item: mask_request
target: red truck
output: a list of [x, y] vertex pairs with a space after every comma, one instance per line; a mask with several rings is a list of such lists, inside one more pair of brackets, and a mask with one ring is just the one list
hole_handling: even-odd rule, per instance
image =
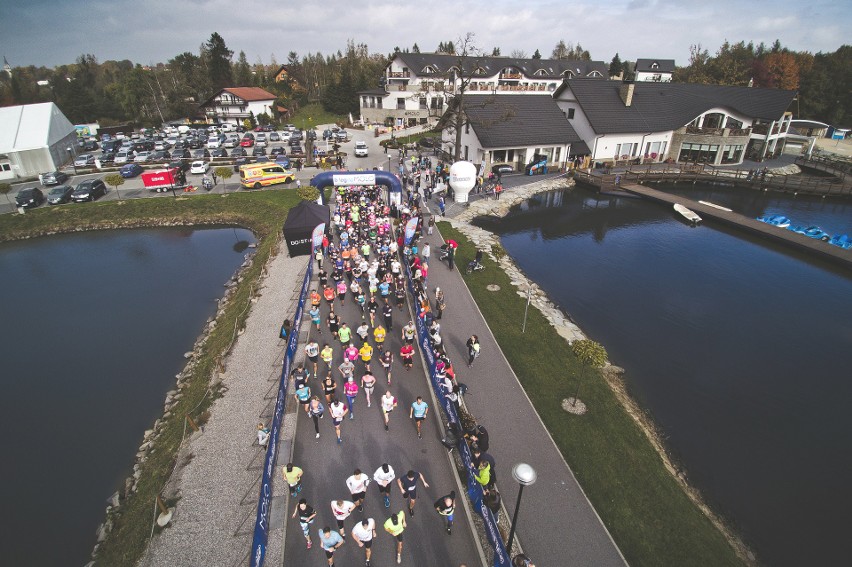
[[157, 192], [164, 192], [178, 188], [182, 189], [180, 181], [179, 170], [177, 167], [167, 169], [142, 172], [141, 176], [145, 188], [153, 190]]

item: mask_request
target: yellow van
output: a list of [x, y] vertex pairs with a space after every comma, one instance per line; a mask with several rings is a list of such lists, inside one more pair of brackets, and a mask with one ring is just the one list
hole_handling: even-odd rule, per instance
[[286, 169], [281, 165], [274, 162], [262, 162], [264, 163], [247, 164], [240, 167], [239, 172], [242, 187], [249, 188], [260, 189], [261, 187], [282, 183], [290, 183], [294, 181], [296, 172]]

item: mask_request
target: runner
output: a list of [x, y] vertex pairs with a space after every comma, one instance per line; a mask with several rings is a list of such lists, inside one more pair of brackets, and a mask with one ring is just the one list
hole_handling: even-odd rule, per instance
[[290, 496], [293, 497], [302, 490], [301, 479], [303, 475], [303, 470], [290, 462], [282, 468], [282, 474], [290, 489]]
[[480, 344], [476, 335], [472, 335], [466, 343], [469, 358], [468, 363], [468, 367], [472, 366], [475, 359], [479, 357], [481, 348]]
[[370, 370], [370, 364], [373, 354], [373, 347], [369, 344], [366, 340], [359, 351], [361, 359], [365, 366], [366, 371], [369, 372]]
[[323, 296], [329, 305], [333, 305], [334, 300], [335, 296], [335, 292], [333, 288], [327, 285], [323, 290]]
[[365, 564], [366, 567], [371, 567], [371, 548], [373, 539], [376, 537], [375, 522], [372, 518], [365, 518], [355, 525], [351, 532], [353, 540], [358, 544], [359, 548], [365, 548], [366, 561]]
[[318, 531], [319, 538], [322, 549], [324, 550], [330, 567], [334, 567], [334, 552], [345, 543], [345, 541], [338, 532], [334, 532], [329, 526], [326, 526]]
[[389, 431], [389, 415], [397, 405], [397, 401], [395, 397], [388, 390], [380, 399], [383, 414], [385, 431]]
[[418, 481], [422, 481], [425, 488], [429, 488], [429, 485], [421, 473], [418, 473], [413, 470], [409, 470], [405, 476], [397, 479], [397, 482], [404, 498], [408, 498], [409, 502], [409, 512], [412, 517], [414, 514], [414, 509], [417, 495], [416, 490]]
[[353, 502], [346, 500], [333, 500], [331, 503], [331, 508], [336, 520], [339, 533], [345, 536], [344, 525], [344, 520], [355, 510], [355, 505]]
[[326, 343], [320, 353], [320, 356], [326, 365], [329, 373], [331, 372], [331, 367], [334, 355], [331, 346]]
[[400, 312], [403, 308], [405, 298], [405, 287], [397, 282], [395, 289], [395, 294], [397, 307]]
[[331, 402], [333, 397], [335, 397], [337, 385], [332, 376], [330, 372], [329, 372], [326, 377], [321, 384], [326, 401], [329, 405]]
[[306, 499], [302, 498], [297, 504], [291, 517], [295, 518], [298, 513], [300, 525], [307, 543], [307, 549], [311, 549], [312, 543], [309, 532], [310, 526], [313, 522], [317, 512], [309, 505], [307, 503]]
[[340, 327], [337, 331], [336, 335], [339, 339], [342, 344], [346, 345], [350, 343], [352, 331], [344, 321], [340, 326]]
[[390, 493], [392, 481], [395, 479], [395, 472], [391, 466], [384, 462], [375, 472], [373, 478], [376, 482], [380, 492], [383, 497], [385, 507], [389, 509], [390, 503]]
[[403, 364], [406, 371], [410, 371], [413, 366], [413, 361], [414, 349], [413, 345], [407, 343], [402, 346], [400, 350], [400, 355], [402, 359]]
[[311, 391], [309, 386], [305, 382], [299, 386], [296, 390], [294, 396], [302, 405], [302, 406], [307, 415], [308, 413], [311, 396]]
[[340, 426], [345, 416], [348, 412], [345, 404], [333, 397], [331, 402], [329, 405], [329, 409], [337, 437], [337, 443], [341, 444], [342, 442]]
[[353, 406], [357, 397], [359, 386], [354, 380], [354, 376], [350, 375], [344, 385], [344, 392], [347, 399], [348, 410], [350, 419], [354, 419], [354, 410]]
[[349, 360], [344, 358], [344, 362], [339, 365], [338, 369], [342, 376], [344, 382], [347, 381], [349, 376], [353, 375], [355, 367], [353, 363]]
[[314, 375], [318, 376], [318, 370], [319, 346], [317, 342], [311, 339], [305, 346], [305, 352], [308, 359], [313, 363]]
[[318, 420], [323, 417], [325, 408], [321, 403], [318, 396], [313, 396], [308, 407], [308, 415], [312, 418], [315, 429], [317, 440], [320, 436]]
[[416, 336], [416, 328], [413, 321], [409, 321], [407, 325], [402, 328], [401, 338], [408, 344], [413, 344]]
[[359, 350], [354, 344], [350, 343], [348, 347], [344, 351], [344, 359], [354, 363], [358, 358], [359, 354]]
[[367, 401], [367, 408], [371, 407], [371, 396], [374, 390], [376, 379], [369, 371], [363, 375], [361, 381], [361, 385], [364, 390]]
[[323, 333], [320, 325], [321, 321], [321, 317], [320, 310], [319, 306], [310, 306], [309, 314], [311, 318], [311, 322], [315, 327], [319, 335]]
[[383, 352], [383, 346], [386, 336], [386, 332], [384, 327], [380, 324], [374, 329], [373, 334], [376, 347], [380, 354], [384, 353]]
[[437, 512], [441, 515], [446, 517], [446, 530], [448, 534], [452, 534], [452, 529], [455, 504], [455, 498], [456, 494], [455, 491], [451, 491], [451, 493], [437, 500], [434, 505]]
[[375, 297], [375, 295], [371, 295], [369, 302], [366, 305], [366, 309], [369, 315], [370, 321], [371, 326], [375, 327], [375, 317], [379, 307]]
[[407, 526], [403, 510], [389, 517], [384, 524], [384, 529], [397, 539], [397, 564], [401, 564], [401, 554], [403, 546], [403, 532]]
[[362, 342], [368, 341], [370, 327], [366, 321], [362, 321], [360, 326], [356, 330], [356, 334], [361, 338]]
[[354, 471], [353, 475], [346, 479], [346, 484], [352, 496], [353, 501], [360, 511], [363, 511], [363, 504], [366, 494], [366, 488], [370, 481], [369, 477], [361, 472], [361, 470], [356, 468]]
[[336, 285], [337, 296], [340, 301], [342, 307], [345, 305], [345, 297], [347, 290], [347, 286], [344, 280], [339, 280]]
[[410, 419], [413, 418], [416, 424], [418, 437], [422, 439], [421, 425], [423, 421], [428, 413], [429, 407], [427, 403], [422, 400], [422, 396], [417, 396], [416, 401], [411, 404], [410, 415]]
[[389, 332], [393, 330], [393, 324], [392, 317], [393, 311], [391, 306], [387, 299], [385, 299], [384, 304], [382, 308], [382, 312], [384, 320], [385, 326]]
[[314, 307], [319, 307], [321, 301], [321, 297], [317, 290], [315, 289], [311, 291], [310, 297], [311, 305]]
[[332, 307], [327, 318], [327, 323], [331, 332], [335, 339], [339, 339], [339, 324], [340, 320], [334, 311], [333, 307]]

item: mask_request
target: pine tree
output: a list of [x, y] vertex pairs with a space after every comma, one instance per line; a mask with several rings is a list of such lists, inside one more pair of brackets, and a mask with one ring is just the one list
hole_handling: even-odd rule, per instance
[[532, 57], [532, 59], [541, 59], [542, 57], [541, 53], [540, 53], [539, 49], [536, 49]]
[[609, 68], [609, 74], [611, 78], [620, 74], [622, 70], [622, 63], [620, 57], [617, 52], [612, 59]]

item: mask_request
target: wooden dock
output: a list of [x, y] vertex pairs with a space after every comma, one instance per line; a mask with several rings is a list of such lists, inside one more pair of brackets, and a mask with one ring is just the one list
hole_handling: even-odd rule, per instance
[[698, 214], [705, 220], [717, 221], [751, 233], [798, 250], [812, 256], [823, 259], [852, 270], [852, 250], [845, 250], [822, 241], [815, 240], [788, 230], [778, 228], [734, 212], [727, 211], [686, 198], [677, 196], [620, 178], [617, 185], [615, 179], [616, 175], [609, 175], [584, 172], [576, 170], [573, 177], [577, 182], [592, 186], [602, 193], [618, 197], [619, 193], [646, 198], [667, 205], [674, 215], [672, 207], [676, 203], [680, 203]]

